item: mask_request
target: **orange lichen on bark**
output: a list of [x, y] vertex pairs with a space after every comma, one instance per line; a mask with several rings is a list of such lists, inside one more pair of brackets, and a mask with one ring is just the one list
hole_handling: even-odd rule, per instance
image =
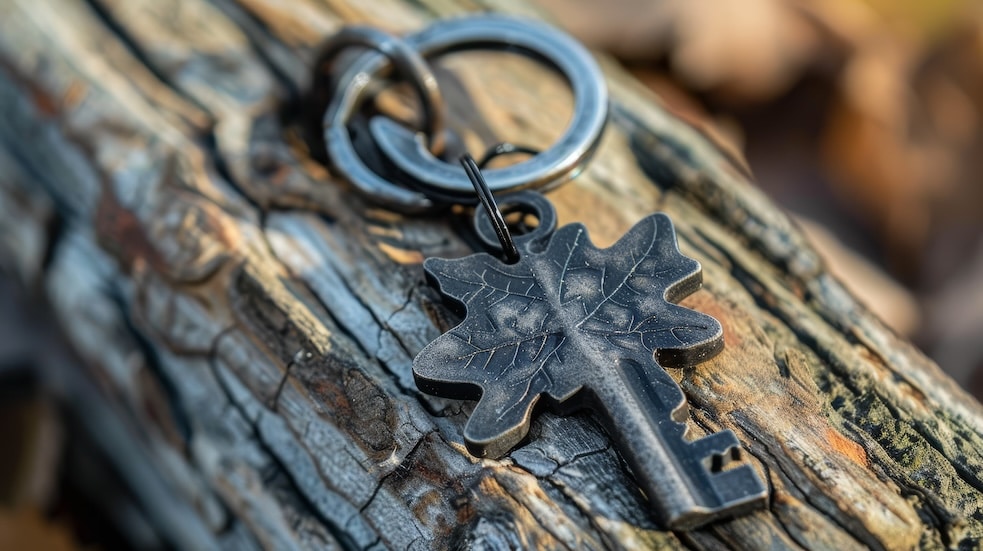
[[825, 432], [825, 440], [830, 445], [831, 449], [864, 467], [868, 467], [868, 458], [864, 448], [852, 440], [846, 437], [834, 429], [828, 427]]

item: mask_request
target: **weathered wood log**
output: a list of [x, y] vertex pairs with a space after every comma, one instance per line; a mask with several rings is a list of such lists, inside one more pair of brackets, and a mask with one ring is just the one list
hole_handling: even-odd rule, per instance
[[[627, 468], [591, 415], [539, 416], [526, 443], [501, 460], [476, 460], [464, 450], [461, 431], [472, 404], [423, 396], [412, 383], [411, 360], [451, 319], [421, 275], [424, 256], [460, 256], [472, 250], [454, 217], [407, 217], [367, 204], [317, 162], [290, 121], [305, 88], [314, 45], [346, 22], [367, 22], [398, 33], [416, 30], [432, 19], [483, 8], [536, 16], [525, 3], [506, 0], [473, 2], [377, 0], [370, 2], [147, 0], [9, 0], [0, 4], [0, 241], [4, 266], [44, 289], [73, 345], [87, 364], [83, 379], [99, 388], [101, 418], [117, 416], [112, 435], [130, 426], [130, 440], [114, 437], [122, 470], [159, 541], [181, 548], [692, 548], [974, 548], [983, 536], [983, 410], [917, 350], [890, 332], [841, 287], [787, 217], [752, 187], [747, 170], [674, 115], [614, 64], [602, 59], [615, 109], [604, 142], [584, 175], [550, 195], [563, 222], [583, 221], [598, 245], [608, 245], [642, 216], [659, 209], [674, 217], [683, 251], [703, 262], [705, 288], [684, 303], [713, 315], [724, 324], [726, 349], [713, 360], [674, 374], [687, 395], [694, 434], [732, 428], [771, 491], [768, 509], [686, 533], [659, 530]], [[467, 129], [472, 151], [499, 138], [546, 147], [565, 125], [564, 84], [530, 62], [442, 60], [444, 86], [459, 107], [451, 116]]]

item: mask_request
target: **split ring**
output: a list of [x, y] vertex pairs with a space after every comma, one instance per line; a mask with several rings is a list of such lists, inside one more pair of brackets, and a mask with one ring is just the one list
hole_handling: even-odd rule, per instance
[[[401, 77], [412, 85], [422, 105], [423, 113], [423, 133], [427, 138], [428, 150], [435, 154], [441, 153], [444, 145], [444, 102], [436, 79], [425, 60], [411, 45], [399, 38], [373, 27], [361, 26], [351, 26], [343, 28], [324, 43], [321, 47], [315, 63], [315, 70], [320, 72], [344, 50], [353, 47], [367, 48], [376, 51], [389, 60]], [[333, 100], [325, 115], [326, 120], [332, 110], [342, 107]], [[369, 84], [366, 80], [358, 83], [363, 86]], [[350, 82], [342, 79], [341, 84], [346, 85]], [[315, 81], [321, 76], [317, 74]]]

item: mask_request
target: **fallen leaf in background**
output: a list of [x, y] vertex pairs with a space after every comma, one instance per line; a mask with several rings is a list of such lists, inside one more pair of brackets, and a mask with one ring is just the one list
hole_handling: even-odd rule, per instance
[[[0, 505], [13, 506], [26, 505], [42, 507], [49, 503], [54, 493], [63, 445], [64, 436], [57, 408], [50, 399], [29, 393], [11, 381], [18, 375], [9, 373], [14, 369], [0, 369], [0, 377], [8, 394], [0, 405], [0, 432], [4, 437], [4, 452], [0, 458]], [[10, 549], [1, 545], [0, 549]]]
[[[983, 32], [983, 10], [968, 10], [956, 26], [955, 11], [951, 13], [954, 29], [942, 42], [925, 46], [923, 36], [889, 34], [885, 28], [868, 33], [857, 45], [840, 78], [840, 93], [830, 110], [828, 126], [823, 138], [823, 148], [833, 187], [845, 208], [849, 209], [880, 237], [887, 264], [904, 279], [923, 286], [941, 278], [924, 270], [938, 235], [948, 233], [948, 226], [973, 224], [983, 218], [983, 199], [976, 184], [983, 148], [979, 131], [983, 106], [983, 50], [980, 37]], [[966, 252], [962, 250], [936, 261], [951, 264]], [[953, 2], [939, 2], [940, 7]]]
[[818, 28], [795, 3], [784, 0], [703, 0], [696, 2], [685, 0], [615, 0], [611, 1], [583, 0], [538, 0], [565, 27], [592, 47], [608, 51], [627, 61], [652, 61], [666, 58], [680, 81], [691, 90], [720, 92], [726, 96], [751, 101], [770, 98], [786, 90], [817, 57], [824, 54]]
[[78, 545], [71, 533], [71, 528], [46, 520], [36, 508], [23, 507], [18, 509], [8, 510], [0, 509], [0, 549], [15, 550], [72, 551], [86, 548]]
[[7, 360], [0, 371], [5, 397], [0, 406], [0, 433], [4, 438], [4, 452], [0, 457], [0, 550], [66, 550], [78, 548], [70, 526], [43, 518], [42, 510], [50, 508], [59, 478], [57, 473], [60, 467], [64, 436], [58, 410], [53, 401], [18, 385], [16, 379], [25, 377], [10, 366], [8, 351], [0, 350], [0, 360]]
[[675, 42], [669, 56], [672, 70], [686, 83], [696, 90], [719, 91], [743, 101], [772, 97], [787, 90], [819, 53], [820, 39], [816, 28], [794, 5], [783, 0], [706, 0], [698, 2], [676, 0], [669, 3], [668, 16], [675, 20], [674, 36]]

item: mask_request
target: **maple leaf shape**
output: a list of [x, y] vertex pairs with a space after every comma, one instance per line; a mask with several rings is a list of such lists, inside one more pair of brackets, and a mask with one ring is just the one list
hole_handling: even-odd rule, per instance
[[[509, 265], [483, 252], [461, 259], [427, 259], [424, 266], [451, 304], [466, 314], [464, 321], [429, 344], [414, 360], [413, 371], [419, 389], [449, 398], [480, 399], [463, 432], [469, 451], [476, 456], [501, 456], [527, 435], [532, 407], [544, 395], [557, 409], [599, 377], [618, 376], [605, 372], [623, 357], [661, 370], [658, 364], [676, 366], [705, 359], [722, 348], [722, 326], [710, 316], [673, 304], [698, 289], [702, 282], [700, 263], [680, 254], [671, 220], [664, 214], [652, 214], [638, 223], [612, 247], [600, 250], [590, 242], [586, 228], [580, 224], [567, 225], [554, 232], [544, 252], [526, 251], [517, 263]], [[682, 392], [671, 383], [679, 401], [675, 406], [684, 404]]]

